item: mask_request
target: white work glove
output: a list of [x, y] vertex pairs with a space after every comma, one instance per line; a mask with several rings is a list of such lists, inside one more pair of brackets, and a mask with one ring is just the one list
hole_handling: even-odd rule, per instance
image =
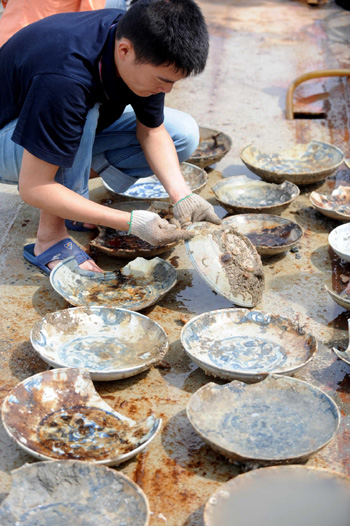
[[157, 214], [152, 212], [139, 210], [135, 210], [131, 212], [130, 226], [127, 234], [132, 234], [155, 246], [163, 245], [166, 244], [181, 240], [187, 240], [193, 237], [194, 234], [177, 228], [176, 225], [170, 224], [167, 220], [163, 219]]
[[195, 194], [190, 194], [176, 203], [175, 203], [173, 210], [175, 221], [176, 219], [183, 228], [193, 222], [206, 221], [216, 224], [220, 224], [222, 220], [215, 214], [213, 206], [200, 196]]

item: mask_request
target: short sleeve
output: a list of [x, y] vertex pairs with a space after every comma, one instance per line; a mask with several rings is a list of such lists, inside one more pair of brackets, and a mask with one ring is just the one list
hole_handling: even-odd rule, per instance
[[35, 76], [32, 81], [19, 116], [12, 140], [27, 150], [33, 155], [49, 163], [63, 167], [71, 167], [77, 150], [79, 146], [88, 109], [93, 103], [89, 102], [88, 90], [80, 83], [62, 75], [45, 74]]
[[130, 102], [133, 108], [136, 116], [139, 121], [144, 125], [151, 128], [155, 128], [161, 125], [164, 121], [164, 105], [165, 93], [158, 93], [160, 94], [153, 95], [149, 97], [136, 97]]

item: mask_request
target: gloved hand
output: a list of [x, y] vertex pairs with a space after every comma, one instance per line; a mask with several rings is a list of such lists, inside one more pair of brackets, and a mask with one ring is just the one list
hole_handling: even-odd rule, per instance
[[195, 194], [190, 194], [184, 198], [179, 200], [173, 207], [174, 217], [180, 224], [183, 227], [188, 225], [193, 222], [202, 221], [207, 221], [216, 224], [220, 224], [222, 220], [215, 214], [213, 206], [201, 197]]
[[157, 214], [152, 212], [139, 210], [134, 210], [131, 214], [130, 225], [128, 234], [132, 234], [155, 246], [167, 244], [179, 240], [187, 240], [193, 237], [194, 233], [179, 229], [175, 225], [169, 224], [167, 220], [163, 219]]

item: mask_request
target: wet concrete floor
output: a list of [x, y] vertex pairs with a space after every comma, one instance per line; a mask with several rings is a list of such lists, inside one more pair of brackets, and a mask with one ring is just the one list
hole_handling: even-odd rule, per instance
[[[168, 105], [191, 113], [201, 125], [222, 130], [232, 136], [233, 146], [229, 154], [209, 172], [209, 182], [201, 194], [214, 204], [221, 218], [227, 213], [216, 203], [211, 186], [222, 177], [244, 174], [255, 178], [241, 162], [238, 151], [250, 142], [262, 147], [279, 149], [314, 139], [329, 142], [341, 148], [346, 156], [350, 158], [349, 141], [350, 102], [349, 81], [343, 78], [321, 79], [305, 83], [295, 90], [295, 107], [299, 112], [326, 113], [327, 118], [285, 120], [285, 97], [288, 85], [294, 78], [310, 70], [330, 68], [349, 68], [350, 14], [330, 1], [317, 8], [298, 0], [243, 0], [203, 1], [199, 3], [207, 19], [211, 37], [210, 59], [206, 70], [201, 76], [181, 82], [166, 99]], [[162, 430], [147, 450], [131, 461], [117, 468], [139, 484], [148, 496], [152, 513], [151, 526], [203, 526], [203, 507], [211, 494], [223, 483], [244, 470], [244, 466], [235, 466], [213, 451], [196, 435], [186, 416], [186, 405], [192, 393], [213, 378], [207, 376], [186, 357], [179, 339], [182, 326], [193, 316], [209, 310], [232, 307], [231, 303], [211, 290], [191, 267], [183, 246], [178, 246], [170, 253], [163, 256], [178, 269], [178, 284], [157, 305], [142, 312], [166, 329], [171, 347], [162, 365], [138, 376], [117, 382], [96, 383], [97, 392], [114, 408], [132, 418], [139, 419], [153, 412], [164, 420]], [[332, 442], [309, 460], [306, 465], [332, 469], [350, 475], [349, 449], [350, 441], [350, 367], [335, 356], [331, 349], [334, 344], [344, 347], [347, 343], [347, 312], [330, 299], [324, 288], [324, 282], [341, 273], [350, 275], [350, 266], [339, 260], [328, 246], [328, 233], [340, 223], [322, 216], [312, 206], [308, 198], [312, 190], [324, 191], [350, 182], [350, 171], [342, 165], [337, 174], [323, 183], [301, 188], [301, 196], [281, 215], [297, 222], [305, 231], [298, 251], [264, 260], [266, 287], [262, 300], [257, 307], [265, 311], [289, 317], [317, 337], [319, 348], [316, 357], [295, 376], [323, 389], [338, 403], [342, 417], [340, 428]], [[0, 392], [2, 399], [21, 380], [48, 368], [31, 347], [29, 336], [33, 323], [46, 314], [67, 307], [66, 302], [51, 288], [48, 278], [22, 260], [22, 245], [34, 241], [39, 213], [20, 201], [16, 189], [0, 185], [0, 210], [2, 221], [0, 236], [1, 345], [0, 350], [1, 377]], [[4, 498], [11, 486], [10, 471], [34, 459], [21, 451], [0, 426], [0, 496]], [[91, 198], [99, 202], [115, 201], [98, 180], [91, 181]], [[106, 270], [115, 269], [120, 262], [100, 253], [96, 262]], [[83, 246], [88, 246], [89, 234], [72, 233], [72, 237]]]

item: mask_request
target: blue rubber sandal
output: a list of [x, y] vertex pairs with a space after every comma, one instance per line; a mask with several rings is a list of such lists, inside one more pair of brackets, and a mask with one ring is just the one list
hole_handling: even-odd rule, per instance
[[66, 219], [65, 222], [66, 227], [71, 230], [81, 232], [92, 232], [97, 229], [95, 228], [97, 227], [91, 228], [84, 227], [84, 223], [79, 221], [74, 221]]
[[65, 238], [48, 249], [38, 256], [34, 256], [34, 243], [24, 246], [23, 253], [24, 258], [30, 263], [34, 265], [47, 274], [50, 274], [51, 270], [46, 265], [52, 261], [59, 260], [63, 260], [74, 255], [78, 265], [91, 258], [75, 243], [69, 238]]

